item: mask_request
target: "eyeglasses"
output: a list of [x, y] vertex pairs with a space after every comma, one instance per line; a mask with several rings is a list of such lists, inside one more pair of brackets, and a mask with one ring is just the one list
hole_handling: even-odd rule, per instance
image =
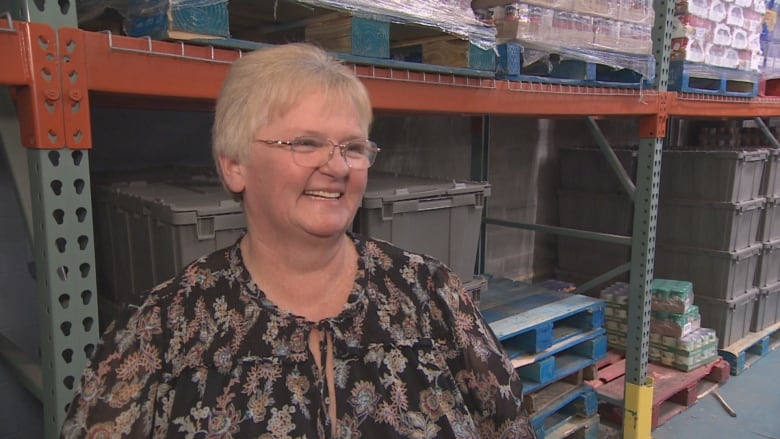
[[380, 149], [374, 142], [366, 139], [354, 140], [341, 144], [336, 143], [330, 139], [314, 136], [302, 136], [289, 141], [256, 139], [255, 141], [270, 145], [288, 148], [292, 153], [294, 162], [300, 166], [311, 168], [318, 168], [329, 162], [333, 156], [336, 148], [340, 150], [342, 156], [351, 169], [360, 170], [368, 169], [373, 164]]

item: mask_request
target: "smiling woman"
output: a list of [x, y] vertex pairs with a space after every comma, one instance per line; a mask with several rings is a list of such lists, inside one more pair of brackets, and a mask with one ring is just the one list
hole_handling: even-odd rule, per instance
[[88, 366], [62, 432], [64, 437], [121, 437], [426, 438], [534, 438], [522, 402], [520, 381], [497, 341], [465, 291], [459, 278], [442, 262], [348, 231], [366, 189], [368, 170], [380, 149], [368, 139], [372, 109], [364, 86], [349, 70], [312, 45], [296, 44], [263, 49], [239, 59], [230, 70], [217, 103], [213, 140], [214, 158], [225, 188], [242, 201], [248, 230], [234, 245], [193, 261], [179, 275], [147, 292], [143, 304], [112, 323]]

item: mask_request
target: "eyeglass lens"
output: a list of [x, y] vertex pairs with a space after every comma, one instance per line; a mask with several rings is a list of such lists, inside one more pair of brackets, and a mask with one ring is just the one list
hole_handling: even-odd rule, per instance
[[339, 145], [337, 145], [325, 139], [310, 137], [305, 137], [301, 138], [297, 138], [290, 142], [290, 147], [297, 165], [308, 167], [320, 167], [329, 161], [336, 152], [337, 147], [339, 152], [352, 169], [361, 170], [369, 168], [373, 162], [376, 155], [376, 150], [370, 141], [364, 140], [358, 140]]

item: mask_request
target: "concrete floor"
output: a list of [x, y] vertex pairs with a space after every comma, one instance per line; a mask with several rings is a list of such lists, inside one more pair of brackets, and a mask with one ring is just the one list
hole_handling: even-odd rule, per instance
[[756, 438], [767, 439], [780, 439], [780, 349], [776, 349], [758, 360], [738, 376], [731, 376], [728, 382], [719, 387], [718, 392], [737, 413], [737, 417], [731, 417], [712, 394], [707, 395], [691, 407], [676, 416], [655, 430], [652, 435], [654, 439], [704, 438], [711, 439], [729, 438], [748, 439]]

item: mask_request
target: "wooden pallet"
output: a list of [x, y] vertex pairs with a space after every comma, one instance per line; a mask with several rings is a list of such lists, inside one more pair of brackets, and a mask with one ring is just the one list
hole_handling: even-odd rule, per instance
[[[556, 429], [545, 434], [544, 439], [598, 439], [600, 436], [600, 416], [597, 414], [587, 418], [578, 418], [570, 419], [563, 423]], [[540, 435], [537, 439], [543, 439]]]
[[591, 377], [586, 379], [587, 383], [593, 388], [597, 388], [605, 384], [625, 375], [625, 364], [623, 352], [610, 349], [602, 358], [595, 362], [594, 366], [596, 369], [595, 373]]
[[[648, 364], [648, 377], [653, 378], [653, 409], [651, 425], [654, 429], [688, 408], [719, 385], [727, 381], [729, 377], [729, 364], [720, 357], [711, 363], [689, 372], [684, 372], [671, 368], [654, 364]], [[625, 388], [625, 359], [617, 359], [620, 355], [608, 354], [607, 358], [614, 362], [610, 364], [602, 364], [598, 378], [591, 382], [597, 393], [600, 402], [599, 407], [599, 413], [603, 419], [618, 425], [622, 424], [623, 410], [623, 399]]]
[[526, 401], [533, 401], [529, 409], [529, 422], [536, 432], [538, 438], [548, 438], [554, 435], [562, 429], [571, 430], [573, 421], [589, 419], [597, 415], [598, 403], [595, 391], [586, 384], [572, 384], [562, 381], [558, 381], [525, 397]]
[[772, 351], [780, 347], [780, 321], [758, 332], [752, 333], [729, 346], [718, 351], [721, 356], [729, 363], [731, 375], [738, 375], [748, 368], [754, 363]]

